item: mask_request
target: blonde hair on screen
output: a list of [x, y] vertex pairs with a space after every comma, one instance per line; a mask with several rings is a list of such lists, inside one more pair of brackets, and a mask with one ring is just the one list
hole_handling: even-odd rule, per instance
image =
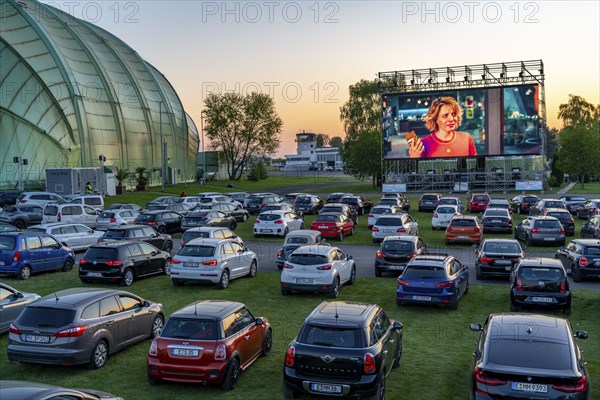
[[423, 122], [424, 121], [427, 128], [430, 132], [434, 132], [438, 130], [438, 127], [436, 122], [440, 112], [441, 107], [445, 105], [451, 107], [454, 112], [456, 112], [457, 126], [456, 124], [457, 129], [460, 125], [462, 120], [462, 110], [458, 102], [454, 98], [450, 97], [442, 97], [434, 99], [427, 113], [423, 118]]

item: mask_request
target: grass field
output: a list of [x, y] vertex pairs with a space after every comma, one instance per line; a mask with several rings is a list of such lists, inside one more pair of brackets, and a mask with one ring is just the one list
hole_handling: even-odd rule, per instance
[[[128, 290], [152, 301], [162, 302], [167, 316], [182, 306], [200, 299], [225, 299], [243, 302], [258, 316], [266, 316], [274, 327], [274, 349], [268, 357], [257, 360], [241, 377], [238, 387], [232, 392], [221, 391], [220, 387], [168, 383], [154, 387], [147, 384], [145, 363], [150, 341], [145, 341], [110, 357], [105, 367], [94, 372], [78, 366], [70, 367], [21, 364], [7, 361], [6, 350], [9, 335], [0, 336], [0, 368], [2, 379], [31, 380], [66, 386], [102, 389], [119, 395], [128, 400], [169, 400], [177, 398], [216, 399], [281, 399], [282, 366], [286, 347], [297, 333], [304, 319], [320, 302], [328, 299], [324, 296], [304, 294], [282, 297], [279, 291], [279, 273], [259, 273], [255, 279], [244, 278], [233, 281], [227, 290], [220, 291], [211, 286], [190, 285], [174, 288], [167, 276], [160, 276], [139, 280]], [[441, 400], [466, 399], [468, 395], [471, 356], [477, 335], [469, 330], [469, 323], [476, 322], [483, 323], [490, 313], [508, 312], [508, 285], [504, 283], [471, 285], [469, 293], [461, 299], [459, 310], [453, 311], [436, 307], [404, 306], [400, 307], [395, 304], [395, 278], [359, 278], [356, 285], [342, 288], [339, 300], [346, 300], [376, 303], [383, 307], [391, 318], [401, 321], [404, 325], [404, 351], [401, 366], [392, 372], [387, 381], [387, 399]], [[598, 291], [576, 290], [573, 296], [573, 309], [569, 318], [575, 330], [587, 330], [590, 339], [580, 341], [585, 354], [593, 385], [600, 383], [600, 299]], [[57, 272], [35, 276], [26, 281], [7, 279], [7, 283], [21, 290], [45, 294], [61, 289], [80, 285], [76, 270], [67, 273]], [[562, 313], [550, 311], [551, 315], [563, 317]], [[117, 288], [111, 285], [94, 286]]]

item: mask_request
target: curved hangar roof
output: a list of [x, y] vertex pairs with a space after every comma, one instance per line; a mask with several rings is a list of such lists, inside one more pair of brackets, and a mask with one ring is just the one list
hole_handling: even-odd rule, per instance
[[178, 180], [185, 169], [188, 179], [195, 178], [195, 161], [198, 148], [198, 131], [192, 120], [185, 112], [177, 94], [165, 77], [116, 36], [98, 27], [45, 4], [30, 0], [0, 0], [0, 144], [0, 186], [6, 186], [17, 181], [16, 167], [12, 157], [21, 155], [30, 162], [25, 171], [26, 180], [41, 180], [45, 178], [44, 169], [50, 167], [82, 167], [99, 166], [99, 155], [105, 155], [107, 165], [115, 165], [132, 171], [139, 165], [158, 172], [161, 163], [160, 144], [161, 131], [167, 145], [170, 166], [179, 170]]

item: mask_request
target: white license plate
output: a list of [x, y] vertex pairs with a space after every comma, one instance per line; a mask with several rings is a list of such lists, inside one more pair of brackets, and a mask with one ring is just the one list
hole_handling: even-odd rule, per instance
[[594, 261], [594, 266], [600, 266], [600, 261]]
[[431, 296], [421, 296], [413, 295], [412, 298], [413, 300], [422, 301], [431, 301]]
[[513, 390], [529, 392], [546, 393], [547, 393], [547, 385], [535, 384], [527, 383], [513, 382], [512, 384], [512, 388]]
[[88, 272], [87, 275], [89, 277], [102, 277], [102, 273], [94, 272]]
[[500, 223], [503, 221], [499, 220], [491, 220], [491, 223]]
[[388, 267], [389, 269], [394, 270], [403, 270], [404, 268], [404, 266], [394, 265], [392, 265]]
[[184, 267], [193, 268], [197, 268], [199, 265], [199, 263], [195, 262], [184, 262]]
[[312, 284], [313, 282], [313, 278], [297, 278], [297, 283], [305, 283]]
[[391, 229], [382, 229], [381, 232], [386, 233], [392, 233], [395, 231]]
[[497, 263], [495, 264], [504, 265], [508, 265], [513, 263], [511, 262], [513, 261], [504, 259], [500, 259], [495, 261]]
[[272, 230], [270, 229], [261, 229], [261, 232], [264, 233], [272, 233]]
[[50, 337], [48, 336], [31, 335], [27, 335], [25, 336], [25, 340], [26, 342], [41, 343], [49, 343], [50, 341]]
[[326, 229], [329, 227], [325, 226], [318, 226], [318, 229]]
[[554, 241], [555, 239], [551, 237], [546, 237], [545, 236], [544, 241]]
[[310, 387], [312, 392], [325, 393], [341, 394], [342, 392], [342, 387], [341, 385], [319, 384], [314, 384], [314, 383], [310, 385]]
[[530, 299], [534, 302], [545, 303], [552, 303], [553, 301], [553, 299], [552, 298], [544, 297], [533, 297]]
[[171, 350], [171, 354], [174, 356], [185, 357], [198, 357], [199, 353], [200, 352], [196, 349], [188, 349], [176, 348]]
[[462, 236], [457, 236], [457, 239], [467, 239], [470, 237], [466, 236], [464, 236], [460, 235]]

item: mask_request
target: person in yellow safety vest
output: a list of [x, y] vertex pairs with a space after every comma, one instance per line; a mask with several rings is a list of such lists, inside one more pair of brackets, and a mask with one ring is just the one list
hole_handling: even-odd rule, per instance
[[93, 193], [93, 189], [91, 184], [89, 181], [86, 184], [86, 186], [85, 190], [86, 194], [90, 194]]

